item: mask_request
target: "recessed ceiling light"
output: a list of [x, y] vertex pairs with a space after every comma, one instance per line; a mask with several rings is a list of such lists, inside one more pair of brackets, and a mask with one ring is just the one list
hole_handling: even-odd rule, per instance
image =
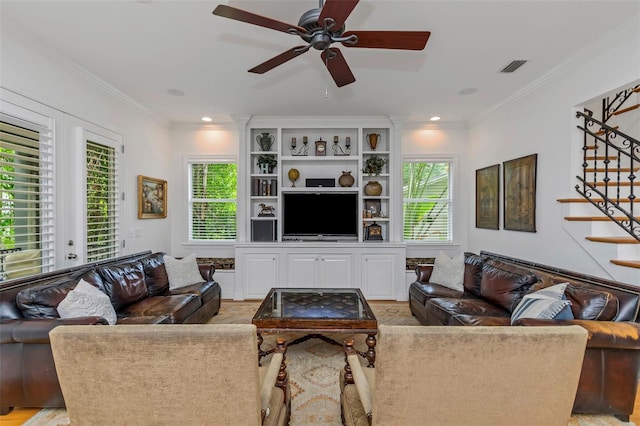
[[211, 122], [212, 120], [212, 118], [207, 116], [203, 116], [205, 117], [202, 117], [202, 121], [207, 122]]
[[172, 95], [175, 96], [184, 96], [185, 94], [185, 92], [179, 89], [168, 89], [167, 92]]
[[442, 118], [438, 116], [434, 116], [430, 118], [430, 121], [438, 121]]
[[479, 90], [476, 88], [467, 88], [460, 90], [458, 93], [461, 95], [469, 95], [477, 92]]

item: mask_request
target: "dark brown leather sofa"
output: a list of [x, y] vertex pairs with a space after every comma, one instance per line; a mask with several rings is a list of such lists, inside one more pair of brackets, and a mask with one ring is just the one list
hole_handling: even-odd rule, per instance
[[[465, 253], [464, 291], [457, 291], [429, 281], [433, 265], [421, 265], [416, 268], [417, 280], [410, 285], [409, 296], [411, 311], [423, 325], [481, 326], [510, 325], [512, 311], [525, 294], [559, 283], [567, 283], [565, 295], [570, 301], [574, 320], [520, 319], [515, 322], [515, 326], [558, 325], [579, 325], [588, 330], [589, 336], [578, 389], [573, 409], [573, 413], [590, 413], [614, 415], [627, 422], [633, 412], [640, 371], [640, 287], [590, 276], [570, 271], [483, 251], [478, 255]], [[549, 354], [549, 362], [553, 362], [553, 354]]]
[[203, 282], [170, 291], [162, 253], [152, 253], [148, 251], [110, 260], [97, 262], [77, 267], [7, 281], [0, 284], [0, 414], [6, 414], [14, 407], [65, 407], [54, 364], [49, 339], [49, 331], [58, 326], [72, 324], [108, 324], [103, 317], [89, 317], [62, 319], [58, 316], [56, 307], [75, 286], [81, 278], [97, 287], [109, 296], [118, 316], [117, 324], [204, 323], [218, 313], [221, 301], [221, 288], [213, 278], [215, 267], [207, 265], [198, 265]]

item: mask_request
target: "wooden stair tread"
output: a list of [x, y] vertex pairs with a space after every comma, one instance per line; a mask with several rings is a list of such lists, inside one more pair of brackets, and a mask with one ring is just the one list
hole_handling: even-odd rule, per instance
[[[617, 182], [611, 181], [607, 183], [603, 181], [595, 182], [595, 186], [618, 186], [624, 187], [631, 186], [631, 182]], [[589, 182], [589, 185], [594, 185], [594, 182]]]
[[610, 115], [619, 115], [636, 109], [640, 107], [640, 104], [637, 104], [614, 112]]
[[618, 157], [614, 155], [612, 156], [589, 156], [585, 157], [585, 160], [589, 161], [598, 160], [604, 160], [608, 158], [610, 160], [616, 160], [617, 158]]
[[612, 259], [610, 262], [617, 265], [622, 266], [640, 269], [640, 260], [631, 260]]
[[599, 168], [589, 168], [585, 169], [585, 172], [603, 172], [608, 171], [612, 173], [615, 172], [619, 172], [623, 173], [630, 172], [636, 172], [640, 170], [640, 167], [632, 168], [634, 169], [628, 168], [615, 168], [611, 167], [607, 169], [598, 167]]
[[[612, 221], [612, 219], [607, 216], [568, 216], [563, 218], [566, 220], [571, 221]], [[616, 221], [620, 221], [627, 220], [627, 219], [626, 215], [621, 217], [614, 217], [615, 222]], [[636, 217], [636, 219], [640, 220], [640, 217]]]
[[[558, 199], [555, 201], [562, 203], [588, 203], [591, 201], [590, 200], [594, 202], [604, 202], [604, 200], [600, 198], [586, 199], [588, 198], [560, 198], [562, 199]], [[626, 203], [630, 202], [630, 198], [622, 198], [617, 201], [619, 203]], [[612, 200], [615, 201], [617, 200]]]
[[594, 237], [590, 236], [585, 239], [594, 242], [610, 243], [619, 244], [640, 244], [640, 241], [639, 241], [632, 237]]
[[[607, 129], [602, 129], [594, 133], [599, 136], [604, 135], [606, 133]], [[620, 127], [618, 126], [615, 126], [612, 128], [616, 130]]]

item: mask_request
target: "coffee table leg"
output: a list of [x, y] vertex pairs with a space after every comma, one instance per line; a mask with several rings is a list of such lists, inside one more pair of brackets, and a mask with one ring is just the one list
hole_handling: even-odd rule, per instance
[[375, 351], [375, 347], [377, 342], [376, 339], [375, 334], [369, 334], [366, 340], [366, 345], [367, 343], [368, 349], [366, 355], [367, 359], [369, 363], [367, 367], [372, 368], [374, 367], [375, 359], [376, 358]]

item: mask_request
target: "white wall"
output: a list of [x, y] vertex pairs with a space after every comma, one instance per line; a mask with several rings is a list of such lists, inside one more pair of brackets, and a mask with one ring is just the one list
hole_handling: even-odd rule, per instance
[[[2, 48], [0, 52], [0, 83], [3, 88], [37, 101], [67, 114], [67, 123], [77, 123], [76, 117], [122, 135], [126, 150], [121, 178], [122, 185], [125, 195], [124, 209], [120, 226], [127, 243], [123, 253], [131, 253], [145, 250], [170, 251], [169, 224], [172, 220], [173, 208], [169, 207], [167, 219], [137, 220], [137, 174], [169, 180], [169, 200], [173, 197], [172, 188], [178, 188], [169, 179], [170, 173], [175, 166], [170, 155], [170, 142], [168, 125], [164, 120], [154, 116], [101, 81], [74, 66], [69, 59], [54, 56], [36, 40], [30, 39], [28, 34], [23, 34], [17, 29], [5, 26], [2, 30]], [[71, 143], [72, 129], [68, 129], [63, 140], [56, 140], [56, 152], [63, 152], [66, 145]], [[129, 238], [129, 232], [138, 230], [139, 237]], [[66, 123], [56, 123], [58, 127]], [[66, 238], [63, 234], [57, 238]], [[64, 200], [56, 200], [59, 204]]]
[[470, 144], [467, 152], [469, 171], [465, 184], [474, 188], [473, 170], [534, 153], [538, 153], [537, 186], [536, 233], [475, 229], [473, 207], [468, 215], [469, 249], [475, 252], [486, 250], [604, 277], [609, 277], [570, 236], [562, 227], [561, 205], [555, 201], [559, 198], [575, 197], [576, 172], [579, 164], [574, 164], [576, 156], [572, 147], [579, 135], [575, 126], [579, 124], [573, 113], [577, 107], [616, 88], [628, 85], [640, 77], [640, 22], [636, 19], [598, 45], [579, 53], [569, 68], [556, 71], [552, 79], [528, 93], [470, 124], [469, 136]]

